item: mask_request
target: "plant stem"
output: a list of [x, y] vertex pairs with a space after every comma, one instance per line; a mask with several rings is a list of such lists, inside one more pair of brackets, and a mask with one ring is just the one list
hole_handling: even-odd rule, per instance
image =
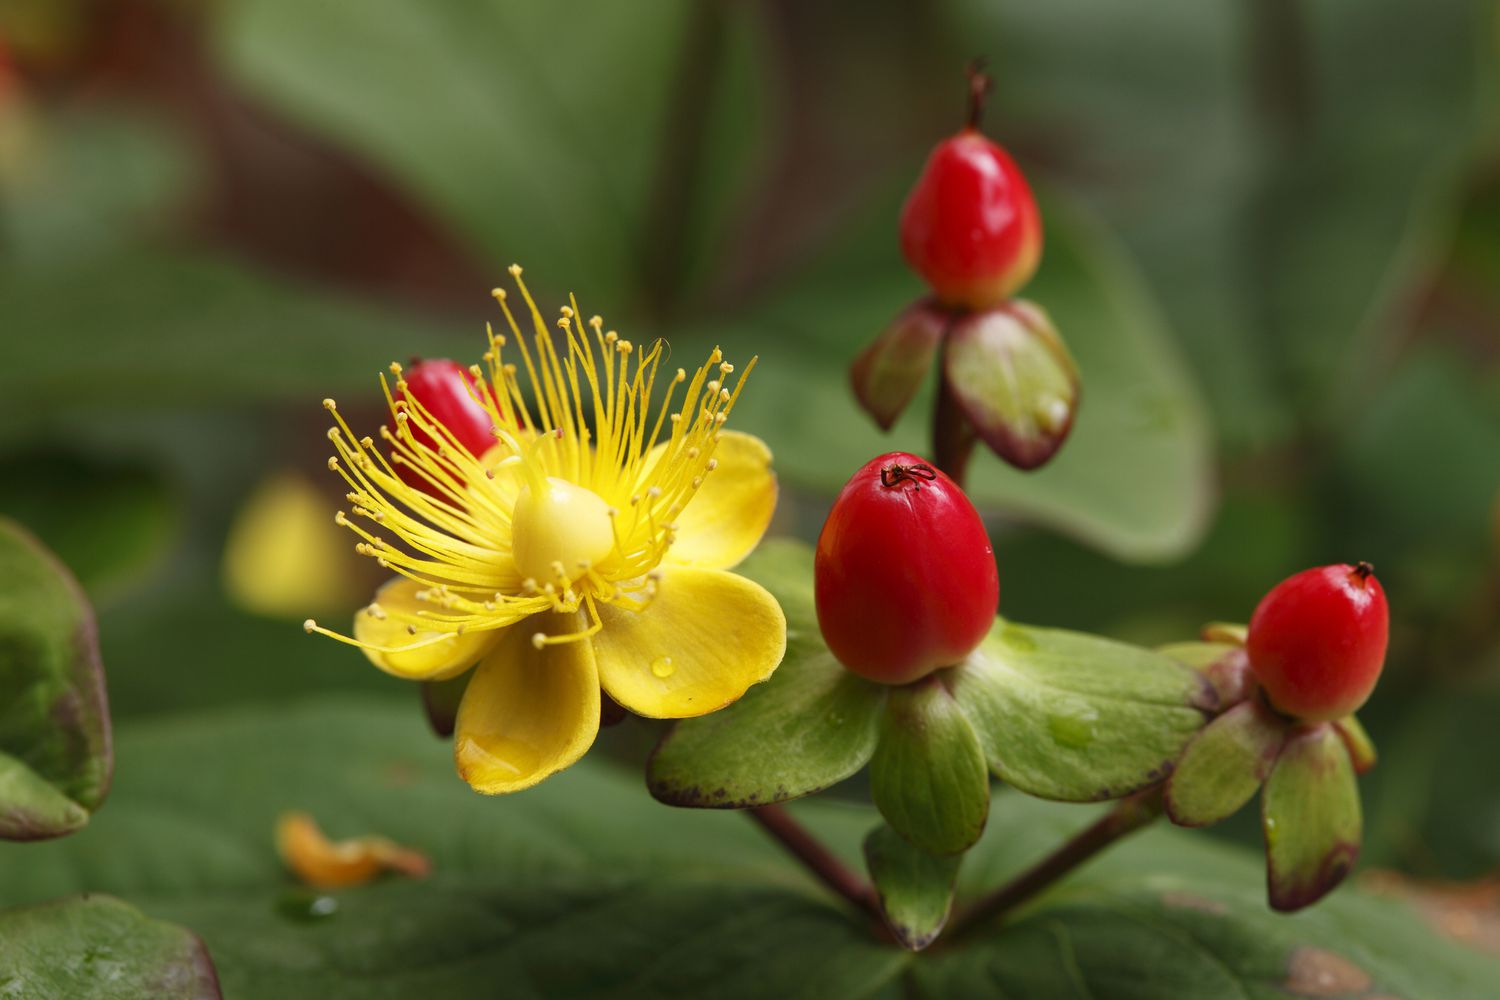
[[794, 819], [782, 805], [771, 804], [748, 809], [748, 815], [831, 890], [861, 910], [883, 921], [874, 889], [841, 861], [808, 830]]
[[939, 370], [938, 392], [935, 404], [932, 427], [932, 461], [960, 488], [964, 488], [968, 464], [976, 443], [976, 436], [963, 414], [949, 386], [944, 372]]
[[1111, 811], [1046, 857], [999, 888], [978, 900], [954, 919], [945, 937], [956, 937], [1016, 908], [1121, 838], [1148, 824], [1163, 812], [1162, 787], [1158, 785], [1121, 800]]

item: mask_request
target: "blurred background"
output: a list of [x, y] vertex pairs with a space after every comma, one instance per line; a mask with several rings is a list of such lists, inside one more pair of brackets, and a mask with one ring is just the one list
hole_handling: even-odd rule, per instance
[[[1051, 466], [1025, 475], [978, 456], [972, 491], [991, 516], [1007, 616], [1154, 643], [1187, 638], [1207, 619], [1245, 620], [1265, 589], [1309, 564], [1369, 559], [1383, 578], [1396, 617], [1387, 678], [1363, 714], [1384, 755], [1366, 787], [1367, 862], [1433, 877], [1476, 879], [1500, 854], [1500, 361], [1500, 131], [1496, 120], [1496, 6], [1465, 0], [1201, 0], [891, 3], [725, 2], [410, 2], [406, 0], [2, 0], [0, 41], [0, 505], [63, 555], [97, 603], [115, 718], [129, 726], [203, 708], [344, 689], [416, 697], [344, 646], [303, 636], [301, 619], [349, 614], [379, 581], [331, 521], [343, 491], [326, 469], [324, 395], [372, 432], [381, 419], [377, 373], [414, 355], [477, 360], [506, 265], [519, 260], [549, 312], [569, 293], [635, 341], [660, 334], [691, 358], [719, 342], [733, 358], [762, 357], [735, 421], [772, 444], [785, 493], [774, 531], [814, 539], [833, 491], [871, 455], [896, 447], [924, 450], [928, 402], [919, 400], [887, 438], [855, 410], [844, 366], [922, 287], [898, 256], [897, 209], [930, 147], [962, 124], [965, 62], [984, 53], [997, 82], [985, 130], [1011, 150], [1042, 196], [1047, 242], [1041, 273], [1022, 294], [1048, 308], [1081, 366], [1085, 393], [1074, 435]], [[630, 723], [613, 737], [619, 754], [638, 752], [651, 731]], [[1227, 836], [1256, 836], [1249, 815]]]

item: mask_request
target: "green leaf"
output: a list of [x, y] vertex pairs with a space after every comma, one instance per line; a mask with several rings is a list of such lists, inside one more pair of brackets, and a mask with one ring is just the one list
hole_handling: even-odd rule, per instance
[[0, 517], [0, 688], [6, 699], [0, 706], [0, 834], [34, 840], [73, 832], [102, 801], [108, 788], [113, 762], [107, 704], [92, 611], [68, 572], [36, 541], [14, 523]]
[[1165, 777], [1186, 743], [1204, 725], [1204, 709], [1213, 703], [1210, 690], [1196, 673], [1166, 656], [1115, 641], [1079, 633], [1028, 627], [999, 620], [979, 649], [953, 671], [952, 692], [974, 726], [992, 770], [1001, 779], [1023, 791], [1046, 798], [1085, 801], [1120, 797]]
[[[1038, 275], [1027, 287], [1027, 298], [1045, 307], [1065, 337], [1083, 379], [1083, 400], [1067, 446], [1043, 469], [1024, 474], [993, 458], [975, 457], [966, 490], [977, 503], [1064, 531], [1125, 560], [1162, 560], [1184, 553], [1199, 541], [1212, 511], [1210, 438], [1200, 401], [1145, 288], [1109, 236], [1077, 206], [1054, 199], [1044, 204], [1048, 245]], [[932, 384], [924, 389], [889, 435], [852, 410], [845, 371], [859, 349], [920, 291], [895, 254], [897, 203], [874, 203], [848, 242], [762, 310], [716, 332], [727, 347], [761, 354], [756, 378], [775, 392], [749, 387], [735, 407], [735, 425], [764, 437], [774, 450], [779, 474], [789, 482], [833, 493], [871, 456], [893, 450], [928, 453]], [[870, 243], [892, 246], [892, 253], [872, 263], [859, 256]]]
[[989, 783], [984, 754], [972, 725], [937, 675], [891, 690], [870, 771], [871, 797], [890, 826], [920, 849], [939, 855], [958, 853], [970, 847], [982, 834], [989, 808]]
[[[194, 928], [206, 941], [228, 995], [293, 999], [333, 996], [492, 998], [498, 981], [520, 996], [851, 996], [886, 995], [905, 969], [916, 973], [929, 995], [1071, 996], [1085, 985], [1094, 996], [1218, 998], [1230, 981], [1251, 997], [1277, 997], [1300, 947], [1336, 951], [1369, 972], [1372, 992], [1439, 999], [1485, 995], [1500, 962], [1444, 938], [1408, 907], [1349, 887], [1306, 914], [1285, 918], [1265, 910], [1263, 858], [1207, 837], [1162, 826], [1124, 840], [1007, 921], [913, 958], [877, 941], [865, 916], [838, 904], [742, 816], [661, 808], [641, 791], [639, 776], [592, 758], [524, 794], [496, 799], [476, 795], [453, 776], [450, 749], [433, 739], [410, 700], [343, 697], [136, 721], [122, 729], [120, 782], [112, 805], [76, 836], [0, 854], [0, 898], [20, 904], [89, 888], [126, 896], [152, 916]], [[288, 887], [270, 839], [276, 816], [287, 808], [307, 808], [338, 836], [378, 832], [430, 855], [435, 873], [426, 882], [390, 881], [319, 896]], [[965, 858], [958, 882], [961, 900], [1008, 880], [1096, 818], [1093, 808], [1045, 802], [1002, 791], [983, 839]], [[794, 814], [851, 863], [877, 816], [866, 806], [811, 802], [794, 804]], [[1202, 974], [1193, 983], [1175, 974], [1183, 966]]]
[[[179, 500], [158, 471], [145, 465], [50, 451], [33, 451], [0, 459], [0, 513], [24, 524], [66, 564], [96, 601], [119, 594], [147, 573], [169, 546], [181, 514]], [[78, 490], [79, 481], [92, 484], [89, 490]]]
[[969, 424], [992, 451], [1017, 468], [1030, 470], [1045, 464], [1063, 444], [1074, 422], [1080, 389], [1077, 368], [1046, 312], [1033, 303], [1018, 298], [991, 310], [963, 318], [954, 323], [944, 347], [944, 378]]
[[844, 670], [822, 642], [813, 605], [811, 550], [799, 543], [768, 543], [736, 570], [766, 587], [779, 600], [788, 619], [788, 647], [783, 661], [769, 680], [756, 686], [732, 706], [706, 716], [677, 723], [650, 758], [647, 778], [652, 795], [668, 804], [716, 808], [738, 808], [799, 797], [830, 786], [860, 771], [875, 751], [887, 689]]
[[[869, 995], [901, 971], [903, 952], [880, 942], [746, 819], [724, 813], [665, 809], [645, 794], [638, 775], [590, 759], [525, 794], [496, 799], [475, 794], [454, 775], [450, 748], [433, 738], [410, 700], [347, 697], [141, 723], [121, 735], [121, 780], [114, 805], [78, 836], [0, 855], [0, 898], [20, 903], [86, 887], [126, 895], [153, 915], [194, 928], [209, 946], [227, 995], [294, 999], [343, 995], [464, 998], [493, 997], [497, 981], [521, 996], [763, 996]], [[426, 881], [394, 880], [316, 897], [289, 887], [271, 840], [276, 817], [287, 809], [305, 809], [338, 836], [377, 833], [428, 853], [435, 873]], [[854, 851], [875, 819], [873, 810], [823, 807], [797, 811], [800, 819]]]
[[1189, 742], [1165, 786], [1165, 808], [1174, 823], [1185, 826], [1202, 826], [1216, 823], [1230, 816], [1251, 799], [1269, 773], [1286, 738], [1286, 725], [1269, 714], [1256, 700], [1245, 700], [1214, 720]]
[[[506, 263], [516, 254], [545, 288], [575, 289], [587, 310], [623, 303], [647, 245], [652, 190], [675, 87], [708, 88], [714, 79], [679, 82], [679, 61], [706, 39], [692, 35], [694, 6], [679, 0], [636, 10], [598, 1], [566, 8], [497, 2], [411, 5], [397, 0], [323, 3], [314, 14], [291, 0], [255, 0], [236, 4], [220, 19], [222, 50], [240, 86], [289, 117], [335, 140], [413, 191], [488, 260]], [[739, 135], [715, 130], [709, 137], [736, 141]], [[732, 172], [753, 158], [722, 165]]]
[[947, 922], [952, 907], [955, 883], [962, 855], [935, 856], [916, 847], [888, 826], [882, 825], [867, 835], [864, 845], [866, 863], [888, 926], [903, 946], [913, 951], [923, 950], [936, 939]]
[[1349, 752], [1333, 726], [1323, 723], [1290, 738], [1271, 772], [1263, 794], [1263, 824], [1268, 866], [1268, 890], [1273, 909], [1295, 911], [1318, 901], [1340, 883], [1353, 866], [1358, 855], [1362, 833], [1360, 796]]
[[214, 967], [200, 939], [186, 929], [149, 918], [127, 903], [107, 896], [87, 895], [43, 904], [0, 911], [0, 995], [35, 1000], [74, 1000], [85, 997], [149, 997], [158, 1000], [216, 1000], [221, 995]]

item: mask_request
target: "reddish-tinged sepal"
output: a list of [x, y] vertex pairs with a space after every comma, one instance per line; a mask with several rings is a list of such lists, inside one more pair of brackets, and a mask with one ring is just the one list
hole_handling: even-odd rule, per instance
[[434, 681], [421, 682], [421, 697], [425, 715], [435, 735], [446, 740], [454, 735], [459, 704], [472, 676], [472, 672], [467, 671], [456, 677]]
[[815, 598], [820, 629], [832, 653], [851, 671], [885, 684], [905, 684], [960, 661], [981, 642], [994, 621], [1000, 588], [993, 551], [981, 519], [961, 489], [919, 456], [897, 452], [877, 457], [854, 474], [839, 495], [821, 533], [815, 557]]
[[909, 305], [855, 360], [850, 369], [851, 384], [857, 400], [883, 430], [889, 430], [918, 390], [929, 369], [952, 315], [929, 297]]
[[1388, 609], [1383, 589], [1367, 563], [1352, 566], [1341, 564], [1305, 570], [1281, 582], [1263, 598], [1251, 618], [1246, 645], [1251, 667], [1273, 706], [1286, 715], [1306, 721], [1331, 721], [1350, 715], [1366, 701], [1378, 680], [1384, 661], [1388, 637]]
[[[440, 441], [422, 429], [411, 426], [408, 445], [439, 453], [452, 447], [455, 442], [474, 457], [481, 457], [495, 442], [493, 419], [488, 409], [479, 402], [479, 390], [471, 373], [454, 361], [443, 359], [417, 361], [412, 367], [401, 372], [396, 394], [398, 405], [421, 408], [430, 422], [439, 423], [453, 438]], [[448, 499], [448, 494], [407, 463], [401, 461], [398, 448], [394, 467], [398, 476], [407, 484], [440, 499]], [[408, 442], [407, 431], [399, 429], [394, 414], [387, 424], [388, 432], [400, 441]]]
[[1318, 901], [1345, 879], [1358, 857], [1362, 834], [1362, 815], [1355, 774], [1348, 749], [1332, 725], [1323, 723], [1299, 729], [1287, 742], [1271, 772], [1262, 797], [1262, 822], [1268, 861], [1267, 879], [1270, 907], [1279, 911], [1292, 912]]
[[1251, 799], [1269, 774], [1286, 739], [1287, 726], [1255, 700], [1241, 702], [1210, 723], [1188, 744], [1168, 781], [1165, 793], [1165, 808], [1173, 823], [1184, 826], [1206, 826], [1226, 819]]
[[964, 317], [952, 326], [943, 350], [943, 377], [957, 405], [980, 439], [1004, 460], [1021, 469], [1033, 469], [1047, 462], [1064, 442], [1072, 428], [1080, 394], [1080, 381], [1076, 366], [1044, 310], [1031, 303], [1019, 300]]

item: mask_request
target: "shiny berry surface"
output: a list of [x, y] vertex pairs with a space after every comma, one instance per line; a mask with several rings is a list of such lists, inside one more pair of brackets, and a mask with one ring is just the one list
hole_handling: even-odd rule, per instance
[[1388, 639], [1388, 608], [1384, 591], [1368, 565], [1339, 564], [1306, 570], [1281, 582], [1261, 600], [1249, 624], [1247, 649], [1250, 665], [1273, 707], [1286, 714], [1309, 721], [1338, 719], [1353, 713], [1369, 698], [1383, 667]]
[[873, 459], [852, 477], [838, 496], [820, 535], [815, 557], [815, 595], [819, 623], [828, 646], [846, 668], [872, 680], [890, 684], [905, 684], [960, 661], [977, 646], [994, 622], [999, 596], [998, 575], [991, 544], [977, 511], [959, 487], [919, 456], [896, 452]]
[[937, 145], [903, 208], [900, 226], [901, 246], [908, 264], [927, 281], [938, 299], [951, 306], [980, 309], [998, 305], [1022, 287], [1033, 275], [1041, 257], [1042, 233], [1039, 213], [1027, 182], [1006, 151], [971, 127]]
[[[420, 405], [429, 417], [444, 426], [471, 456], [480, 457], [494, 444], [493, 423], [489, 413], [473, 396], [474, 382], [470, 372], [454, 361], [443, 359], [432, 359], [418, 362], [401, 374], [406, 388], [396, 397], [409, 399]], [[435, 486], [398, 461], [394, 470], [409, 485], [435, 496], [442, 495]], [[435, 450], [440, 446], [432, 435], [413, 424], [412, 436], [420, 444]], [[392, 434], [398, 433], [392, 420], [387, 422]], [[442, 447], [451, 447], [445, 440]]]

